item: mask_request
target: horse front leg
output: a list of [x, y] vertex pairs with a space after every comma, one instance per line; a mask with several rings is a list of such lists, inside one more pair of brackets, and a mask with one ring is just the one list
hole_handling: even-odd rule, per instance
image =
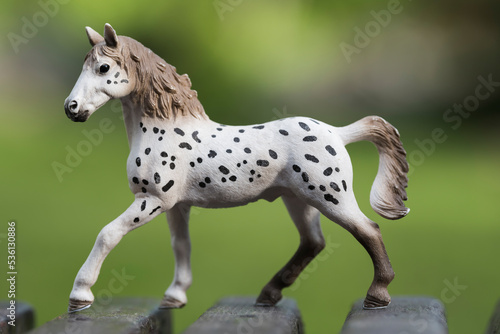
[[177, 205], [166, 212], [171, 235], [171, 244], [173, 249], [175, 260], [175, 269], [173, 282], [166, 291], [160, 306], [162, 308], [182, 308], [187, 302], [186, 290], [191, 286], [192, 278], [190, 259], [191, 247], [188, 227], [189, 221], [190, 206], [184, 205]]
[[97, 280], [103, 261], [112, 249], [117, 245], [124, 235], [132, 230], [145, 224], [164, 211], [162, 208], [162, 203], [158, 198], [152, 197], [137, 197], [132, 205], [121, 215], [103, 228], [98, 235], [92, 250], [87, 259], [76, 276], [70, 296], [68, 311], [73, 312], [79, 311], [89, 307], [93, 303], [94, 299], [91, 288]]

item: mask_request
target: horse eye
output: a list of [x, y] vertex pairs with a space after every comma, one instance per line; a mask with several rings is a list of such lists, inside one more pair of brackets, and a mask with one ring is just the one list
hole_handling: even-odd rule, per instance
[[99, 69], [100, 73], [105, 73], [109, 71], [110, 67], [108, 64], [105, 64], [101, 65]]

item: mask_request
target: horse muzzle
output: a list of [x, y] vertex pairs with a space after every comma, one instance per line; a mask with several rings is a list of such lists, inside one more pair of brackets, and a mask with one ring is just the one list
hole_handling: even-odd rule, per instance
[[66, 114], [68, 118], [75, 122], [85, 122], [88, 118], [90, 114], [89, 110], [79, 111], [80, 107], [79, 103], [75, 100], [67, 100], [64, 105], [65, 111]]

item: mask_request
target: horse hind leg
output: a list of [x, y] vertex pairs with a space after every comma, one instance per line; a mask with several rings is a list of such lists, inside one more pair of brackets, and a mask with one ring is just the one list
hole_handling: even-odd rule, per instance
[[384, 308], [388, 306], [391, 300], [387, 287], [394, 278], [395, 275], [388, 257], [378, 224], [372, 221], [362, 213], [356, 204], [349, 207], [349, 211], [338, 208], [335, 212], [328, 210], [324, 213], [328, 218], [342, 226], [351, 233], [366, 250], [371, 258], [374, 268], [374, 277], [363, 304], [365, 309], [371, 309]]
[[291, 285], [303, 270], [325, 247], [325, 241], [321, 230], [320, 221], [320, 215], [318, 210], [295, 197], [283, 196], [282, 198], [292, 219], [298, 230], [300, 235], [300, 243], [298, 249], [292, 257], [281, 270], [278, 271], [262, 290], [256, 302], [256, 305], [263, 306], [272, 306], [282, 299], [282, 289]]

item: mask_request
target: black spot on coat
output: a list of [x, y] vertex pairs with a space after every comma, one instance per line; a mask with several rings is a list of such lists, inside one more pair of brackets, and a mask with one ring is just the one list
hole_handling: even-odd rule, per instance
[[306, 131], [310, 131], [310, 129], [308, 125], [302, 122], [297, 123], [301, 126], [300, 127]]
[[315, 163], [319, 163], [319, 161], [314, 155], [306, 154], [305, 153], [305, 157], [306, 159]]
[[328, 152], [329, 153], [333, 156], [337, 155], [336, 154], [336, 151], [335, 150], [332, 146], [328, 145], [325, 148]]
[[337, 199], [335, 198], [330, 194], [325, 194], [324, 196], [325, 200], [331, 202], [336, 205], [337, 204], [339, 203]]
[[186, 142], [183, 142], [179, 144], [180, 149], [181, 148], [184, 148], [190, 150], [192, 150], [192, 148], [190, 144]]
[[157, 211], [157, 210], [161, 208], [161, 206], [158, 206], [150, 212], [149, 215], [151, 215]]
[[185, 135], [184, 131], [179, 128], [174, 128], [174, 132], [181, 136], [184, 136]]
[[230, 172], [228, 168], [222, 165], [220, 166], [219, 167], [220, 172], [226, 175], [230, 173], [228, 172]]
[[307, 173], [305, 172], [303, 172], [302, 175], [301, 175], [304, 182], [309, 182], [309, 177]]
[[340, 188], [339, 187], [335, 182], [331, 182], [330, 185], [331, 188], [338, 192], [340, 192]]
[[170, 180], [167, 184], [162, 187], [162, 191], [165, 192], [166, 192], [171, 189], [171, 188], [174, 184], [174, 180]]
[[307, 136], [303, 138], [303, 141], [309, 142], [313, 142], [317, 140], [317, 137], [315, 136]]
[[196, 141], [194, 142], [201, 143], [201, 141], [198, 137], [198, 133], [199, 133], [198, 131], [194, 131], [192, 134], [192, 138]]

